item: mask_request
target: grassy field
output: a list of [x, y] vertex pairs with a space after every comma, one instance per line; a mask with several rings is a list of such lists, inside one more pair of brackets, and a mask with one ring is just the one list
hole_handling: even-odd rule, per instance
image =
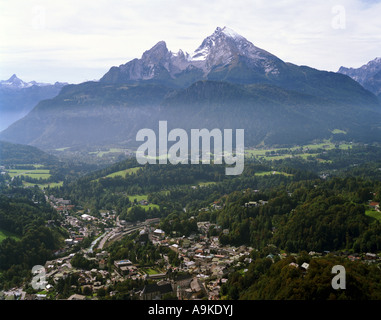
[[[155, 208], [159, 210], [160, 209], [159, 205], [154, 204], [142, 205], [139, 204], [138, 206], [142, 208], [146, 211], [148, 211], [150, 208], [151, 210]], [[132, 209], [130, 208], [128, 208], [128, 211]]]
[[5, 230], [1, 229], [0, 230], [0, 242], [1, 242], [8, 237], [10, 237], [16, 240], [19, 240], [20, 238], [19, 236]]
[[265, 171], [263, 172], [259, 172], [254, 174], [257, 176], [263, 176], [270, 175], [274, 175], [278, 174], [286, 176], [292, 176], [292, 174], [285, 173], [285, 172], [269, 171]]
[[[128, 197], [131, 203], [132, 202], [136, 199], [137, 203], [138, 202], [142, 200], [146, 200], [148, 199], [148, 195], [134, 195], [132, 196], [128, 196]], [[140, 207], [146, 210], [152, 209], [155, 208], [159, 209], [160, 208], [159, 205], [154, 204], [142, 205], [139, 204]]]
[[[307, 151], [311, 151], [320, 149], [327, 150], [331, 150], [335, 148], [335, 144], [327, 140], [320, 143], [306, 145], [289, 148], [277, 148], [251, 149], [245, 150], [245, 156], [250, 157], [262, 158], [269, 161], [274, 160], [278, 160], [293, 157], [301, 157], [306, 160], [309, 157], [317, 157], [320, 153], [304, 153]], [[352, 145], [343, 143], [339, 145], [339, 149], [345, 150], [352, 147]]]
[[160, 209], [159, 205], [155, 204], [149, 204], [145, 206], [140, 206], [142, 207], [146, 210], [153, 209], [155, 208], [159, 210]]
[[162, 273], [163, 271], [157, 268], [142, 268], [142, 271], [147, 274], [149, 275], [153, 275]]
[[89, 152], [89, 154], [93, 154], [97, 156], [97, 157], [101, 157], [106, 154], [111, 153], [122, 153], [126, 151], [125, 149], [117, 148], [109, 148], [109, 150], [107, 151], [99, 151]]
[[366, 210], [365, 214], [368, 216], [378, 220], [380, 223], [381, 221], [381, 212], [379, 212], [375, 210], [369, 209], [370, 210]]
[[208, 182], [199, 182], [198, 185], [202, 187], [203, 187], [216, 184], [217, 182], [210, 181]]
[[330, 132], [333, 134], [347, 134], [347, 132], [339, 129], [335, 129]]
[[148, 195], [134, 195], [132, 196], [128, 196], [128, 197], [131, 202], [135, 201], [134, 200], [135, 198], [137, 202], [138, 202], [142, 200], [146, 200], [148, 199]]
[[43, 184], [31, 183], [23, 181], [23, 186], [27, 187], [31, 187], [32, 186], [37, 185], [41, 188], [46, 188], [50, 187], [51, 188], [55, 187], [59, 187], [63, 185], [63, 181], [58, 182], [44, 183]]
[[118, 176], [120, 176], [125, 177], [127, 173], [128, 174], [136, 173], [139, 169], [143, 169], [140, 167], [136, 167], [134, 168], [130, 168], [123, 170], [112, 173], [106, 176], [106, 177], [110, 177], [112, 178]]
[[65, 147], [56, 149], [54, 150], [58, 151], [65, 151], [66, 149], [70, 149], [70, 147]]
[[43, 179], [47, 179], [50, 178], [50, 170], [41, 169], [29, 170], [22, 169], [18, 169], [16, 170], [8, 170], [8, 173], [10, 176], [12, 178], [16, 176], [30, 176], [28, 177], [39, 179], [39, 178]]
[[40, 168], [44, 166], [45, 165], [39, 164], [17, 164], [17, 167], [26, 166], [33, 166], [35, 168]]
[[315, 153], [309, 154], [311, 153], [303, 153], [305, 154], [300, 154], [295, 156], [300, 157], [304, 159], [305, 160], [310, 157], [316, 158], [319, 154]]
[[279, 160], [289, 158], [293, 156], [290, 154], [283, 154], [285, 155], [269, 156], [264, 156], [262, 157], [266, 160], [272, 161], [270, 160]]

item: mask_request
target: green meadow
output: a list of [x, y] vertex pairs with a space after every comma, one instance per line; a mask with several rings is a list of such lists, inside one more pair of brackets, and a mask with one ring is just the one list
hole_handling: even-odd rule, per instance
[[7, 171], [11, 178], [12, 178], [16, 176], [28, 176], [32, 178], [40, 179], [46, 179], [50, 178], [50, 170], [40, 169], [31, 170], [19, 169], [12, 169]]
[[142, 200], [146, 200], [148, 199], [148, 195], [134, 195], [132, 196], [128, 196], [128, 197], [131, 202], [135, 201], [134, 200], [135, 198], [137, 202], [138, 202]]
[[[134, 202], [135, 198], [137, 202], [138, 202], [142, 200], [146, 200], [148, 199], [148, 195], [144, 194], [140, 194], [142, 195], [138, 195], [126, 196], [128, 197], [130, 202]], [[160, 208], [159, 205], [156, 204], [140, 205], [141, 204], [137, 205], [146, 210], [147, 210], [155, 208], [158, 209]], [[129, 209], [131, 209], [130, 207]]]
[[201, 187], [203, 187], [216, 184], [218, 182], [210, 181], [208, 182], [200, 182], [197, 184]]
[[335, 129], [330, 132], [333, 134], [347, 134], [347, 132], [339, 129]]
[[33, 166], [35, 168], [40, 168], [44, 166], [45, 165], [39, 164], [17, 164], [16, 167], [29, 166]]
[[377, 210], [370, 209], [368, 210], [366, 210], [365, 214], [368, 216], [377, 220], [380, 222], [381, 222], [381, 212], [375, 211]]
[[66, 149], [70, 149], [70, 147], [64, 147], [55, 149], [57, 151], [65, 151]]
[[141, 270], [145, 273], [149, 275], [153, 275], [162, 273], [163, 271], [158, 268], [142, 268]]
[[5, 239], [9, 237], [15, 239], [15, 240], [19, 240], [20, 238], [19, 236], [13, 233], [7, 231], [3, 229], [0, 229], [0, 242], [1, 242]]
[[28, 187], [34, 187], [32, 186], [36, 185], [43, 189], [50, 187], [50, 188], [57, 187], [61, 187], [63, 185], [63, 181], [58, 182], [44, 183], [32, 183], [23, 181], [23, 186]]
[[99, 151], [89, 152], [89, 154], [92, 154], [98, 156], [96, 157], [101, 157], [106, 154], [111, 153], [121, 153], [125, 152], [125, 149], [117, 148], [109, 148], [109, 150], [103, 151]]
[[133, 168], [130, 168], [123, 170], [112, 173], [104, 177], [110, 177], [112, 178], [118, 176], [124, 177], [127, 175], [125, 174], [130, 174], [135, 173], [139, 171], [139, 169], [142, 169], [142, 167], [137, 167]]
[[[323, 150], [331, 150], [335, 148], [335, 144], [327, 140], [320, 143], [310, 144], [301, 146], [297, 146], [290, 148], [277, 148], [249, 149], [245, 150], [246, 157], [262, 158], [269, 161], [273, 160], [277, 160], [284, 159], [292, 157], [300, 157], [306, 159], [309, 157], [317, 157], [320, 153], [306, 153], [306, 151]], [[343, 143], [339, 145], [339, 149], [346, 150], [353, 147], [352, 145], [347, 143]]]
[[292, 174], [284, 173], [286, 172], [270, 171], [263, 171], [265, 172], [261, 172], [255, 173], [256, 176], [260, 176], [273, 175], [280, 175], [278, 174], [282, 175], [287, 176], [292, 176]]

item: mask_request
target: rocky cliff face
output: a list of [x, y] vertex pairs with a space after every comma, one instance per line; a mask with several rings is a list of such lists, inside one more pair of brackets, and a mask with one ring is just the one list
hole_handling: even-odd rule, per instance
[[135, 59], [125, 64], [118, 67], [112, 67], [109, 72], [105, 74], [100, 81], [110, 83], [119, 83], [135, 81], [160, 80], [179, 80], [177, 84], [182, 83], [182, 79], [191, 72], [193, 73], [197, 72], [198, 78], [192, 80], [202, 80], [207, 79], [210, 74], [218, 71], [229, 65], [238, 65], [243, 59], [248, 67], [264, 75], [268, 74], [277, 75], [280, 71], [279, 66], [285, 63], [275, 56], [255, 46], [249, 41], [232, 30], [226, 27], [222, 28], [218, 27], [213, 34], [204, 39], [202, 43], [194, 52], [190, 53], [184, 52], [180, 50], [176, 53], [169, 51], [164, 41], [158, 42], [155, 46], [143, 53], [141, 59]]
[[349, 76], [353, 79], [358, 82], [362, 85], [367, 89], [377, 95], [381, 96], [381, 58], [377, 58], [358, 68], [351, 68], [341, 67], [338, 72]]

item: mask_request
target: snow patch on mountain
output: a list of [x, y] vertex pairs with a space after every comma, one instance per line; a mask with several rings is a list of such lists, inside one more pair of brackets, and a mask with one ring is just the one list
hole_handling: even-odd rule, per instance
[[[7, 80], [0, 80], [0, 87], [4, 88], [13, 89], [23, 89], [28, 88], [34, 86], [44, 87], [45, 86], [50, 86], [53, 84], [45, 83], [41, 83], [34, 81], [26, 82], [18, 78], [16, 74], [14, 74]], [[67, 83], [62, 83], [56, 82], [55, 85], [63, 85]]]
[[221, 31], [222, 32], [227, 36], [228, 36], [234, 39], [242, 39], [243, 37], [237, 33], [232, 29], [229, 28], [225, 26]]
[[280, 59], [266, 51], [257, 47], [252, 43], [232, 29], [225, 26], [224, 28], [217, 27], [213, 33], [204, 39], [199, 47], [194, 51], [190, 53], [180, 50], [176, 53], [168, 50], [165, 42], [161, 41], [149, 50], [145, 51], [140, 59], [135, 59], [120, 66], [111, 68], [100, 81], [109, 82], [120, 82], [140, 80], [149, 80], [158, 78], [163, 79], [177, 79], [177, 75], [196, 69], [200, 70], [205, 78], [211, 72], [232, 64], [246, 64], [248, 68], [260, 73], [276, 75], [280, 73], [279, 66], [284, 63]]

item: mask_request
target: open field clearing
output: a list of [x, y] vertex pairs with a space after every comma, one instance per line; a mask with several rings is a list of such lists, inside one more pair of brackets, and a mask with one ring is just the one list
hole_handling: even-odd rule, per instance
[[12, 233], [2, 229], [0, 229], [0, 242], [1, 242], [8, 237], [13, 238], [11, 239], [19, 240], [20, 238], [20, 237]]
[[[310, 153], [311, 151], [318, 150], [322, 150], [326, 151], [331, 150], [336, 148], [335, 144], [329, 141], [325, 141], [320, 143], [315, 144], [311, 144], [289, 148], [279, 148], [257, 149], [249, 149], [245, 150], [246, 157], [262, 158], [268, 161], [275, 160], [279, 160], [288, 158], [293, 157], [301, 157], [306, 160], [309, 157], [317, 157], [320, 153]], [[342, 150], [346, 150], [352, 148], [352, 145], [348, 143], [342, 143], [337, 147]]]
[[259, 172], [254, 174], [257, 176], [261, 176], [272, 175], [276, 175], [278, 174], [286, 176], [292, 176], [292, 174], [285, 173], [285, 172], [270, 171], [267, 171], [263, 172]]
[[368, 216], [376, 219], [380, 222], [381, 222], [381, 212], [379, 212], [375, 210], [366, 210], [365, 214]]
[[8, 170], [8, 173], [11, 177], [12, 178], [16, 176], [28, 176], [32, 178], [39, 179], [46, 179], [50, 178], [50, 170], [40, 169], [32, 170], [19, 169], [15, 170]]
[[96, 155], [97, 157], [101, 157], [106, 154], [111, 153], [123, 153], [127, 150], [119, 148], [111, 148], [107, 151], [99, 151], [89, 152], [89, 154]]
[[57, 187], [61, 187], [63, 185], [63, 181], [57, 182], [45, 183], [39, 184], [41, 183], [32, 183], [23, 181], [23, 186], [28, 187], [34, 187], [32, 186], [36, 185], [43, 189], [50, 187], [50, 188]]
[[130, 174], [135, 173], [139, 171], [139, 169], [143, 169], [140, 167], [136, 167], [134, 168], [130, 168], [123, 170], [112, 173], [104, 177], [110, 177], [112, 178], [118, 176], [124, 177], [127, 175], [125, 174]]

